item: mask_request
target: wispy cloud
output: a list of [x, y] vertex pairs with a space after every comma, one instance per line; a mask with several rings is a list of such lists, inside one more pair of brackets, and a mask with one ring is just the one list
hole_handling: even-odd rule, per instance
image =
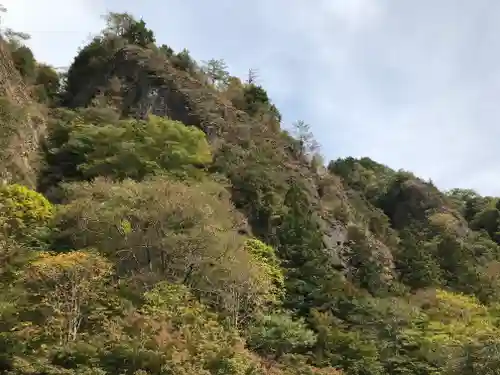
[[33, 35], [32, 46], [38, 57], [55, 65], [68, 65], [77, 49], [90, 33], [98, 30], [103, 23], [98, 17], [108, 10], [127, 11], [144, 18], [157, 35], [157, 39], [177, 49], [187, 47], [197, 59], [224, 58], [235, 74], [244, 75], [248, 68], [259, 67], [261, 80], [283, 113], [287, 124], [299, 118], [311, 123], [327, 158], [342, 156], [368, 156], [396, 168], [409, 169], [445, 188], [457, 186], [475, 188], [485, 194], [500, 194], [500, 148], [496, 147], [500, 134], [500, 107], [496, 104], [500, 95], [500, 25], [497, 21], [500, 14], [500, 3], [494, 0], [424, 0], [416, 2], [380, 0], [255, 0], [251, 2], [175, 0], [160, 1], [104, 0], [47, 0], [41, 3], [30, 0], [3, 0], [9, 12], [5, 22], [12, 27], [29, 32]]

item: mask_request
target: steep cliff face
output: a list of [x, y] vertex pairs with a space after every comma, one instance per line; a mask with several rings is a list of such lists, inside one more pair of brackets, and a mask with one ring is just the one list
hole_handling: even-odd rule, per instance
[[32, 187], [36, 185], [36, 175], [39, 161], [38, 154], [39, 142], [45, 131], [45, 120], [42, 107], [32, 99], [27, 88], [13, 63], [9, 49], [4, 42], [0, 41], [0, 130], [1, 134], [0, 161], [0, 178], [4, 181], [22, 183]]
[[[306, 123], [299, 123], [293, 136], [281, 128], [281, 115], [262, 86], [230, 76], [221, 59], [199, 65], [184, 51], [176, 53], [167, 46], [157, 46], [152, 31], [126, 14], [110, 14], [108, 28], [78, 53], [63, 86], [56, 70], [37, 64], [28, 48], [13, 49], [14, 67], [6, 50], [0, 53], [0, 178], [33, 186], [37, 176], [38, 193], [18, 185], [0, 185], [0, 258], [0, 300], [7, 308], [0, 311], [0, 368], [10, 373], [112, 373], [157, 374], [167, 369], [176, 373], [229, 375], [258, 374], [374, 374], [463, 374], [469, 363], [455, 369], [455, 359], [470, 358], [470, 343], [480, 351], [498, 343], [500, 284], [500, 200], [459, 189], [446, 194], [409, 172], [395, 171], [368, 158], [342, 158], [323, 166]], [[36, 174], [36, 154], [41, 136], [43, 168]], [[46, 137], [43, 109], [37, 102], [48, 106]], [[491, 356], [477, 360], [483, 370]], [[75, 289], [83, 306], [75, 307]]]
[[[146, 117], [150, 114], [167, 117], [203, 130], [212, 144], [214, 159], [211, 171], [226, 176], [231, 184], [232, 199], [236, 207], [247, 215], [253, 233], [280, 249], [280, 244], [287, 243], [282, 234], [290, 211], [296, 210], [304, 215], [303, 219], [318, 233], [319, 240], [304, 240], [302, 250], [319, 247], [334, 269], [340, 271], [345, 278], [370, 291], [393, 289], [405, 278], [400, 275], [410, 253], [401, 239], [411, 237], [413, 243], [422, 241], [437, 250], [429, 253], [437, 270], [447, 266], [442, 249], [447, 246], [441, 236], [453, 237], [462, 244], [471, 243], [471, 233], [467, 223], [446, 197], [431, 184], [423, 181], [411, 174], [392, 170], [367, 158], [339, 160], [331, 163], [327, 171], [320, 171], [298, 150], [292, 139], [263, 117], [254, 116], [237, 108], [234, 102], [206, 82], [199, 71], [180, 69], [159, 49], [141, 47], [125, 43], [118, 38], [109, 40], [101, 58], [83, 67], [88, 77], [85, 82], [73, 85], [71, 99], [67, 104], [72, 107], [99, 106], [113, 106], [124, 116]], [[300, 189], [300, 197], [290, 198], [291, 190]]]
[[214, 149], [215, 160], [213, 170], [228, 176], [232, 184], [233, 200], [238, 208], [246, 213], [255, 233], [265, 237], [278, 230], [284, 214], [283, 207], [287, 191], [299, 182], [307, 198], [307, 205], [314, 212], [313, 219], [322, 235], [323, 250], [347, 277], [354, 275], [359, 265], [353, 259], [348, 227], [355, 225], [359, 227], [358, 234], [366, 242], [370, 252], [367, 256], [381, 271], [380, 282], [392, 280], [394, 265], [387, 246], [382, 240], [370, 233], [370, 218], [360, 211], [358, 206], [362, 205], [369, 215], [377, 210], [362, 198], [356, 195], [355, 203], [341, 180], [331, 173], [317, 173], [307, 160], [290, 147], [290, 140], [271, 127], [240, 110], [214, 90], [189, 73], [179, 70], [160, 52], [135, 46], [115, 46], [113, 55], [94, 67], [93, 82], [83, 86], [81, 91], [74, 94], [70, 106], [79, 107], [95, 104], [115, 105], [125, 115], [131, 114], [142, 118], [149, 114], [164, 116], [198, 127], [206, 133]]

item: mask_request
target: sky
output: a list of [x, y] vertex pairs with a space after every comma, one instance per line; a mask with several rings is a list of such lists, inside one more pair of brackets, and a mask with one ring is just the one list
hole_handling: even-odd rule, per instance
[[258, 68], [259, 80], [283, 115], [284, 128], [299, 119], [310, 124], [327, 160], [349, 156], [360, 157], [367, 156], [392, 168], [409, 170], [445, 189], [457, 187], [475, 189], [485, 195], [500, 195], [500, 105], [496, 105], [500, 98], [500, 3], [496, 0], [421, 0], [417, 1], [387, 0], [211, 0], [43, 0], [0, 0], [8, 11], [2, 18], [2, 26], [29, 33], [32, 37], [29, 43], [37, 59], [57, 67], [69, 66], [78, 49], [103, 27], [102, 15], [108, 11], [129, 12], [145, 21], [155, 33], [157, 42], [167, 44], [176, 50], [187, 48], [197, 60], [224, 58], [233, 75], [244, 77], [249, 68]]

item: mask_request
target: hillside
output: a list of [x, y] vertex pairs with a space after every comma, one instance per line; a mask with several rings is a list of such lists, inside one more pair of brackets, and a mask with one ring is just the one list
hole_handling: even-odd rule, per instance
[[0, 374], [47, 375], [159, 374], [164, 375], [315, 375], [459, 375], [500, 374], [500, 199], [461, 189], [443, 192], [409, 172], [395, 171], [368, 158], [333, 160], [325, 167], [308, 124], [298, 120], [293, 131], [285, 131], [279, 110], [252, 74], [245, 80], [230, 75], [222, 59], [196, 63], [187, 50], [176, 52], [166, 45], [157, 45], [153, 31], [129, 15], [110, 13], [107, 27], [77, 54], [68, 71], [62, 74], [39, 62], [17, 34], [3, 35], [0, 44], [1, 130], [0, 243]]

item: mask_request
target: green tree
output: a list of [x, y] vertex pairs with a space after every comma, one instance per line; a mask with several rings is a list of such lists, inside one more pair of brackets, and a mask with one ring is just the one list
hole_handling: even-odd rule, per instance
[[66, 77], [65, 90], [63, 98], [63, 106], [72, 108], [88, 106], [92, 98], [97, 91], [95, 83], [105, 71], [107, 64], [113, 57], [116, 51], [125, 45], [124, 39], [108, 39], [98, 36], [82, 48], [75, 57], [67, 72]]
[[450, 358], [460, 355], [461, 349], [471, 344], [474, 345], [498, 334], [498, 328], [493, 325], [493, 320], [487, 308], [475, 298], [467, 295], [440, 290], [430, 290], [418, 292], [412, 298], [414, 305], [421, 307], [426, 316], [423, 320], [419, 319], [415, 324], [406, 330], [405, 335], [420, 345], [420, 352], [436, 365], [442, 368], [449, 363]]
[[420, 289], [441, 284], [442, 278], [442, 273], [435, 255], [435, 248], [432, 243], [427, 243], [420, 240], [409, 231], [400, 232], [401, 241], [399, 249], [396, 253], [395, 261], [396, 267], [402, 282], [414, 289]]
[[353, 270], [352, 272], [353, 282], [362, 288], [374, 294], [382, 294], [390, 289], [392, 281], [392, 272], [391, 268], [392, 256], [388, 255], [384, 245], [378, 242], [369, 236], [364, 229], [354, 225], [350, 225], [347, 229], [347, 238], [350, 243], [350, 249], [351, 253], [349, 263]]
[[257, 239], [247, 239], [245, 243], [245, 247], [255, 262], [259, 264], [265, 272], [265, 277], [271, 281], [273, 285], [272, 291], [273, 293], [265, 298], [269, 301], [277, 302], [282, 297], [284, 286], [284, 277], [283, 270], [281, 267], [280, 261], [274, 249], [270, 246]]
[[158, 178], [140, 183], [127, 180], [117, 185], [99, 178], [92, 184], [77, 184], [72, 186], [66, 196], [72, 197], [71, 203], [60, 209], [55, 221], [57, 229], [54, 240], [54, 246], [61, 250], [76, 248], [94, 247], [110, 258], [116, 264], [120, 276], [141, 275], [149, 285], [159, 279], [165, 279], [191, 287], [202, 300], [216, 308], [236, 326], [244, 324], [251, 316], [253, 312], [257, 312], [279, 298], [276, 282], [272, 260], [266, 260], [245, 248], [243, 239], [236, 231], [244, 219], [233, 208], [222, 186], [210, 181], [188, 184]]
[[183, 50], [174, 55], [171, 59], [172, 63], [176, 68], [187, 72], [192, 73], [196, 70], [197, 65], [195, 61], [191, 56], [191, 55], [188, 49], [183, 49]]
[[143, 20], [136, 22], [132, 22], [123, 36], [129, 43], [141, 46], [141, 47], [145, 47], [156, 42], [155, 37], [153, 31], [147, 28], [145, 22]]
[[476, 213], [470, 223], [471, 228], [477, 230], [485, 230], [492, 239], [498, 243], [500, 243], [500, 235], [499, 231], [500, 219], [500, 212], [495, 205], [496, 202], [492, 202], [486, 207], [482, 210]]
[[[271, 101], [266, 90], [261, 86], [254, 83], [249, 83], [243, 86], [239, 81], [238, 88], [242, 92], [232, 98], [233, 105], [235, 105], [238, 109], [246, 111], [249, 115], [254, 116], [267, 112], [272, 114], [277, 121], [281, 123], [281, 114], [275, 105]], [[229, 87], [235, 88], [235, 80], [231, 80]]]
[[186, 126], [181, 123], [158, 117], [150, 116], [147, 121], [135, 120], [118, 120], [112, 112], [96, 110], [86, 110], [74, 112], [63, 110], [57, 110], [53, 114], [46, 150], [47, 165], [42, 176], [41, 186], [53, 185], [61, 181], [84, 180], [104, 176], [119, 180], [127, 178], [142, 180], [148, 176], [168, 174], [182, 178], [203, 176], [202, 169], [212, 162], [211, 149], [203, 132], [193, 127]]
[[54, 214], [54, 208], [50, 202], [42, 195], [24, 186], [15, 184], [2, 184], [0, 187], [0, 226], [2, 230], [7, 236], [12, 237], [24, 242], [31, 243], [46, 229]]
[[220, 90], [225, 89], [228, 83], [229, 79], [229, 74], [227, 65], [224, 60], [220, 59], [210, 59], [210, 60], [203, 62], [202, 70], [206, 73], [210, 80], [210, 83]]
[[106, 26], [102, 32], [102, 34], [105, 38], [116, 37], [120, 37], [126, 40], [130, 44], [134, 44], [143, 47], [156, 43], [154, 32], [146, 27], [146, 23], [142, 19], [138, 21], [129, 13], [124, 13], [110, 12], [103, 17], [106, 23]]
[[455, 358], [448, 364], [446, 375], [477, 375], [481, 374], [496, 375], [500, 374], [500, 343], [497, 338], [492, 337], [479, 343], [468, 344], [463, 349], [461, 353], [457, 354]]
[[298, 351], [302, 351], [313, 346], [316, 341], [316, 337], [313, 331], [307, 328], [303, 320], [294, 320], [289, 314], [276, 314], [272, 315], [266, 315], [260, 318], [249, 330], [249, 338], [248, 340], [250, 347], [263, 354], [272, 356], [278, 358], [284, 354], [288, 354]]
[[315, 350], [315, 357], [319, 365], [329, 365], [343, 370], [347, 375], [370, 375], [383, 374], [383, 369], [379, 359], [379, 353], [374, 341], [370, 340], [370, 336], [365, 332], [361, 332], [354, 330], [348, 330], [336, 321], [331, 314], [314, 312], [312, 317], [314, 326], [317, 333], [318, 338]]
[[31, 84], [35, 80], [36, 76], [36, 61], [32, 52], [31, 49], [25, 46], [21, 46], [12, 51], [12, 56], [14, 64], [16, 68], [19, 72], [25, 81]]
[[39, 101], [46, 104], [51, 105], [57, 104], [57, 102], [61, 89], [61, 78], [55, 69], [50, 66], [42, 64], [38, 64], [36, 71], [36, 77], [35, 84], [38, 86], [36, 91]]
[[287, 291], [286, 306], [305, 314], [309, 309], [325, 303], [325, 297], [328, 293], [332, 283], [338, 283], [336, 258], [324, 250], [322, 234], [315, 219], [305, 191], [301, 187], [297, 182], [291, 181], [289, 190], [286, 194], [284, 202], [286, 210], [281, 217], [280, 223], [276, 230], [277, 252], [283, 262], [283, 266], [286, 271], [286, 285]]
[[90, 308], [91, 301], [99, 298], [99, 292], [104, 284], [107, 277], [111, 276], [112, 270], [112, 265], [104, 259], [90, 252], [75, 251], [63, 254], [40, 253], [26, 268], [23, 273], [24, 282], [31, 293], [31, 302], [40, 309], [51, 309], [50, 318], [40, 323], [37, 329], [39, 335], [55, 335], [55, 339], [62, 344], [77, 340], [82, 326], [86, 325], [92, 312]]
[[270, 100], [266, 90], [261, 86], [250, 84], [244, 87], [244, 95], [246, 108], [245, 109], [252, 115], [256, 114], [259, 109], [262, 105], [270, 105]]
[[181, 123], [152, 116], [146, 122], [138, 121], [121, 121], [115, 126], [102, 126], [87, 125], [80, 128], [80, 132], [72, 134], [68, 142], [68, 147], [75, 149], [82, 148], [84, 153], [89, 150], [84, 157], [85, 161], [80, 167], [85, 178], [100, 176], [110, 176], [118, 179], [131, 178], [140, 180], [149, 175], [156, 175], [165, 172], [184, 174], [210, 163], [212, 159], [210, 148], [203, 133], [196, 128], [188, 127]]

